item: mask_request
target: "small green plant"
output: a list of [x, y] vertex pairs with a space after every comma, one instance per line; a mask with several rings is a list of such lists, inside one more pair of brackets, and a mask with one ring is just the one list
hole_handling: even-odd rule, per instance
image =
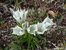
[[17, 38], [15, 38], [15, 40], [10, 44], [8, 48], [5, 49], [10, 50], [12, 49], [13, 50], [35, 50], [37, 48], [41, 48], [39, 44], [39, 39], [41, 38], [40, 35], [38, 39], [36, 36], [35, 36], [31, 34], [30, 34], [26, 31], [25, 30], [25, 34], [21, 36], [17, 36]]

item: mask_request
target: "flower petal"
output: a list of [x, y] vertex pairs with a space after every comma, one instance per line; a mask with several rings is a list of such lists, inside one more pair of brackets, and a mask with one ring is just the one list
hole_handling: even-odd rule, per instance
[[15, 27], [11, 29], [13, 29], [13, 33], [11, 34], [19, 35], [19, 36], [24, 34], [24, 30], [18, 26]]

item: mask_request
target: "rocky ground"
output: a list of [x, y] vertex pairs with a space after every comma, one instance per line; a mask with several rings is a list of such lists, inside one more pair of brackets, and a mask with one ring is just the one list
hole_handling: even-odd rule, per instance
[[[63, 46], [64, 42], [66, 39], [66, 33], [65, 35], [66, 31], [66, 1], [64, 0], [45, 0], [47, 1], [43, 0], [25, 0], [21, 2], [20, 0], [19, 3], [20, 4], [22, 9], [25, 9], [23, 8], [31, 10], [28, 15], [29, 18], [28, 19], [31, 24], [34, 23], [36, 23], [36, 21], [40, 21], [39, 22], [43, 21], [43, 20], [47, 15], [47, 14], [53, 18], [54, 18], [54, 22], [58, 23], [57, 24], [57, 27], [52, 29], [53, 30], [48, 31], [47, 34], [47, 38], [46, 36], [47, 41], [50, 41], [52, 42], [50, 43], [47, 42], [46, 46], [47, 45], [46, 47], [48, 48], [52, 48], [53, 45], [51, 43], [52, 43], [57, 44], [55, 45], [59, 47]], [[11, 8], [15, 9], [15, 1], [13, 0], [0, 0], [0, 47], [4, 48], [4, 47], [8, 46], [8, 45], [12, 40], [12, 35], [11, 34], [12, 30], [10, 28], [15, 26], [17, 24], [15, 20], [12, 16], [11, 12], [10, 12], [9, 8]], [[54, 15], [52, 14], [48, 14], [48, 10], [49, 12], [50, 10], [54, 12], [56, 14]]]

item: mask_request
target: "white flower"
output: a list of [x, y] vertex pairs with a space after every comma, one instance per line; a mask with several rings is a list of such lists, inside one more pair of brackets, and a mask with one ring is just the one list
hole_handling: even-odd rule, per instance
[[49, 17], [46, 17], [42, 23], [43, 23], [43, 24], [46, 28], [48, 30], [54, 25], [53, 21], [54, 20], [49, 18]]
[[53, 19], [51, 19], [48, 17], [46, 17], [42, 23], [38, 23], [37, 26], [37, 32], [38, 34], [42, 34], [46, 31], [50, 30], [53, 24], [54, 24], [52, 20]]
[[18, 26], [13, 27], [15, 28], [11, 28], [13, 29], [13, 33], [11, 33], [19, 36], [20, 36], [24, 34], [24, 30]]
[[15, 11], [14, 10], [10, 8], [11, 13], [12, 11], [13, 16], [19, 24], [20, 23], [21, 23], [25, 21], [27, 17], [28, 10], [23, 9], [25, 10], [17, 9], [19, 10]]
[[45, 31], [47, 31], [47, 29], [43, 23], [38, 23], [37, 26], [37, 34], [44, 34]]
[[30, 34], [34, 34], [35, 35], [36, 30], [37, 32], [37, 25], [35, 24], [31, 25], [30, 26], [27, 30]]

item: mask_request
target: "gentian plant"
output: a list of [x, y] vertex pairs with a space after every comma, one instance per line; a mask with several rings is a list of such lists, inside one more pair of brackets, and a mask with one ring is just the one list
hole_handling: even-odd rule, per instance
[[[52, 29], [51, 28], [54, 24], [52, 20], [53, 19], [51, 19], [47, 16], [44, 20], [43, 22], [39, 23], [39, 22], [36, 24], [29, 25], [29, 23], [30, 22], [26, 21], [28, 12], [30, 10], [24, 10], [26, 9], [21, 10], [23, 9], [17, 9], [15, 12], [14, 10], [10, 8], [10, 10], [12, 13], [13, 17], [17, 22], [18, 23], [15, 27], [11, 28], [13, 30], [12, 35], [16, 36], [16, 37], [11, 44], [10, 47], [11, 50], [36, 50], [36, 48], [41, 48], [41, 46], [39, 44], [39, 37], [41, 40], [40, 34], [44, 34], [44, 32], [50, 30], [48, 29]], [[39, 35], [38, 37], [36, 36]], [[7, 48], [7, 50], [8, 50], [8, 49]]]

